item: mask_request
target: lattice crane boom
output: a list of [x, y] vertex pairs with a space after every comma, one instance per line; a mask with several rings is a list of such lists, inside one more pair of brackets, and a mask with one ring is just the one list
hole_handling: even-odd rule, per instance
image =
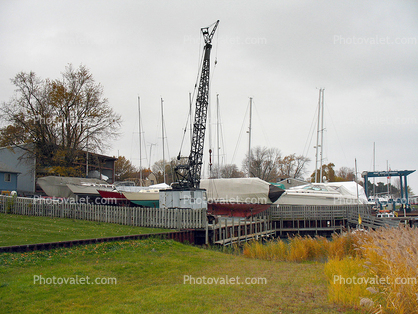
[[207, 114], [209, 99], [210, 58], [210, 54], [212, 46], [212, 39], [219, 23], [219, 19], [210, 31], [210, 27], [202, 28], [201, 31], [205, 41], [204, 54], [196, 102], [193, 129], [193, 134], [190, 154], [186, 165], [180, 165], [175, 168], [177, 182], [172, 185], [174, 189], [198, 189], [200, 184], [201, 171], [202, 165], [204, 141], [205, 137]]

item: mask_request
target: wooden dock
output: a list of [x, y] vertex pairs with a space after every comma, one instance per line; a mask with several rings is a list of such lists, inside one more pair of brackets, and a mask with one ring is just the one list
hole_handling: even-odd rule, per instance
[[240, 244], [252, 240], [291, 236], [296, 234], [313, 236], [317, 235], [328, 236], [358, 226], [360, 221], [362, 228], [396, 227], [400, 224], [408, 224], [412, 226], [418, 226], [418, 217], [413, 216], [392, 218], [378, 218], [373, 215], [370, 207], [365, 205], [306, 206], [274, 205], [264, 212], [247, 219], [235, 217], [231, 218], [217, 217], [214, 222], [209, 223], [206, 209], [181, 209], [177, 208], [169, 209], [112, 206], [70, 203], [0, 195], [0, 212], [14, 214], [66, 218], [95, 221], [145, 227], [163, 228], [181, 231], [190, 230], [194, 231], [193, 243], [200, 245], [207, 244], [224, 245]]
[[213, 224], [208, 226], [208, 236], [213, 244], [219, 244], [224, 246], [231, 245], [235, 243], [240, 244], [244, 242], [266, 238], [274, 236], [275, 232], [272, 228], [272, 223], [268, 216], [262, 217], [252, 217], [248, 219], [235, 217], [229, 218], [220, 218]]
[[278, 237], [284, 237], [297, 234], [302, 235], [318, 235], [329, 236], [333, 233], [337, 232], [341, 232], [345, 229], [355, 228], [361, 221], [361, 227], [376, 229], [380, 227], [397, 227], [401, 223], [405, 223], [405, 219], [376, 218], [372, 213], [371, 207], [366, 205], [335, 205], [331, 206], [309, 205], [280, 205], [276, 206], [272, 206], [263, 214], [269, 216], [272, 222], [272, 227]]

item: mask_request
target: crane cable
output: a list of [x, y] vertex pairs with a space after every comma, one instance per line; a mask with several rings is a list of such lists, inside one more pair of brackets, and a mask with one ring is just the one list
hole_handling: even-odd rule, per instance
[[[191, 99], [191, 102], [194, 103], [194, 101], [199, 80], [204, 59], [204, 53], [202, 52], [201, 45], [202, 43], [200, 39], [199, 44], [199, 49], [201, 52], [201, 54], [199, 58], [201, 60], [197, 63], [199, 64], [198, 71], [194, 87]], [[181, 153], [185, 138], [189, 121], [189, 119], [192, 119], [192, 112], [190, 112], [190, 113], [187, 117], [185, 126], [183, 130], [183, 134], [180, 147], [179, 152], [177, 159], [179, 159], [181, 155]]]
[[[199, 50], [201, 53], [198, 64], [199, 64], [198, 71], [191, 99], [191, 102], [194, 103], [195, 101], [196, 91], [198, 87], [199, 79], [200, 78], [204, 60], [204, 50], [201, 49], [202, 45], [202, 38], [199, 42]], [[184, 142], [187, 130], [188, 122], [189, 124], [189, 119], [192, 119], [191, 115], [192, 115], [191, 111], [189, 116], [187, 117], [185, 126], [183, 130], [183, 134], [179, 151], [178, 158], [178, 160], [181, 155], [181, 152]], [[215, 56], [215, 61], [213, 70], [211, 74], [212, 78], [210, 78], [209, 83], [210, 84], [211, 84], [216, 67], [217, 61], [218, 46], [219, 36], [219, 28], [218, 26], [218, 31], [216, 35], [217, 36], [217, 40]], [[217, 23], [215, 22], [209, 26], [209, 28]], [[199, 34], [200, 36], [200, 31]]]

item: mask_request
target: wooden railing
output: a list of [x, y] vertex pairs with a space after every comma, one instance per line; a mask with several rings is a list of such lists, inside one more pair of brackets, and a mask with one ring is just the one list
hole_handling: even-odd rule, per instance
[[212, 231], [212, 244], [220, 244], [224, 246], [230, 245], [237, 243], [246, 242], [252, 240], [256, 240], [272, 236], [276, 233], [272, 228], [271, 221], [268, 216], [262, 216], [258, 217], [251, 217], [247, 219], [240, 218], [234, 217], [236, 218], [225, 217], [219, 218], [215, 224], [209, 226]]
[[351, 205], [334, 205], [330, 206], [314, 205], [272, 205], [266, 212], [260, 213], [263, 215], [269, 215], [273, 221], [276, 220], [325, 220], [346, 219], [351, 224], [358, 224], [360, 215], [362, 224], [363, 225], [371, 228], [386, 227], [396, 227], [399, 225], [399, 221], [388, 218], [379, 218], [373, 215], [371, 211], [371, 207], [366, 205], [358, 205], [355, 204]]
[[0, 196], [0, 212], [23, 215], [55, 217], [77, 219], [119, 224], [136, 226], [172, 229], [183, 229], [206, 228], [207, 224], [207, 215], [205, 209], [179, 209], [175, 208], [171, 209], [131, 207], [127, 207], [73, 203], [67, 203], [61, 200], [39, 199], [5, 196]]

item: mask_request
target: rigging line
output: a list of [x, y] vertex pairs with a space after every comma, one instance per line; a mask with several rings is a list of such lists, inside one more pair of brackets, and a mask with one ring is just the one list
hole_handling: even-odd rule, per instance
[[[212, 106], [212, 98], [211, 93], [209, 93], [208, 98], [208, 113], [209, 123], [208, 125], [209, 149], [212, 149], [212, 139], [213, 135], [211, 129], [213, 125], [211, 121]], [[212, 89], [212, 85], [213, 79], [217, 65], [217, 52], [218, 42], [216, 45], [215, 58], [215, 60], [211, 72], [210, 70], [209, 87], [209, 91], [213, 90]], [[218, 31], [217, 33], [217, 37], [219, 35]], [[216, 22], [212, 24], [213, 26]]]
[[174, 182], [175, 179], [174, 178], [173, 164], [172, 162], [170, 153], [169, 148], [168, 139], [167, 135], [166, 124], [165, 125], [164, 121], [162, 126], [164, 129], [165, 138], [166, 140], [164, 142], [167, 149], [168, 159], [167, 163], [169, 166], [171, 170], [172, 181]]
[[340, 146], [340, 148], [344, 156], [346, 164], [350, 164], [347, 158], [344, 150], [341, 144], [342, 143], [340, 139], [336, 128], [330, 112], [328, 106], [325, 106], [328, 114], [330, 118], [332, 124]]
[[[181, 152], [183, 145], [186, 135], [187, 129], [189, 123], [189, 119], [191, 119], [191, 114], [193, 113], [189, 112], [189, 114], [187, 116], [185, 127], [184, 126], [183, 133], [181, 143], [180, 145], [179, 156], [181, 155]], [[190, 104], [189, 105], [190, 107]]]
[[[307, 157], [309, 149], [311, 146], [312, 141], [314, 134], [314, 130], [317, 113], [318, 108], [319, 107], [315, 106], [315, 111], [311, 124], [307, 138], [305, 144], [303, 151], [303, 156], [306, 157]], [[308, 145], [308, 141], [309, 139], [309, 144]], [[310, 141], [309, 138], [309, 136], [310, 137]]]
[[223, 152], [220, 156], [222, 157], [221, 164], [223, 166], [227, 164], [227, 153], [225, 147], [224, 134], [223, 130], [223, 126], [221, 124], [220, 126], [221, 140], [221, 144], [222, 152]]
[[[220, 133], [221, 147], [223, 154], [220, 155], [222, 156], [226, 156], [226, 152], [225, 148], [224, 139], [223, 125], [222, 122], [220, 110], [221, 110], [219, 107], [219, 129]], [[223, 164], [224, 164], [225, 160], [220, 163]]]
[[171, 158], [169, 150], [168, 139], [167, 135], [166, 124], [164, 123], [163, 125], [165, 136], [164, 135], [165, 141], [165, 147], [166, 145], [169, 160], [171, 160]]
[[220, 29], [219, 24], [217, 28], [217, 32], [216, 36], [217, 36], [216, 40], [216, 44], [215, 59], [215, 65], [217, 62], [218, 51], [219, 41], [219, 37]]
[[145, 138], [145, 133], [143, 128], [142, 117], [140, 117], [141, 130], [143, 135], [142, 138], [140, 133], [140, 145], [142, 144], [141, 141], [143, 142], [143, 146], [145, 151], [145, 159], [147, 162], [148, 164], [148, 157]]
[[[138, 130], [138, 129], [136, 124], [137, 120], [135, 120], [134, 130], [136, 130], [137, 131], [133, 131], [131, 137], [131, 142], [130, 153], [129, 160], [133, 161], [134, 159], [133, 154], [133, 150], [135, 146], [136, 148], [136, 141], [138, 138], [137, 139], [136, 134]], [[134, 136], [135, 134], [135, 138], [134, 140]], [[135, 144], [133, 143], [135, 140]]]
[[253, 100], [253, 108], [255, 108], [255, 111], [260, 123], [262, 132], [268, 147], [270, 147], [270, 143], [264, 128], [263, 125], [261, 118], [259, 114], [256, 106], [255, 105], [254, 98]]
[[242, 136], [243, 131], [247, 116], [249, 109], [249, 104], [248, 104], [243, 121], [239, 136], [234, 152], [231, 162], [232, 163], [234, 162], [236, 155], [238, 147], [239, 144]]
[[[217, 56], [218, 46], [219, 30], [219, 26], [217, 29], [217, 35], [216, 35], [217, 37], [216, 44], [215, 57], [213, 69], [211, 75], [212, 76], [210, 80], [209, 81], [210, 84], [212, 82], [216, 67], [217, 63]], [[213, 24], [212, 24], [213, 26], [216, 22]]]

